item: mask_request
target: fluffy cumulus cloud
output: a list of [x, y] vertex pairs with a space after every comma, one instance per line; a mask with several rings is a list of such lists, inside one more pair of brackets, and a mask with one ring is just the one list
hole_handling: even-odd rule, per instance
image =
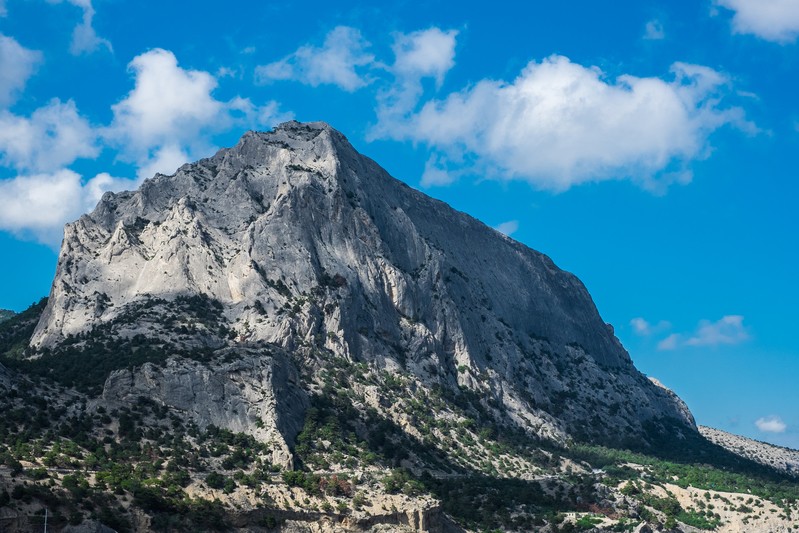
[[773, 416], [763, 417], [755, 421], [755, 424], [758, 429], [763, 432], [774, 433], [784, 433], [788, 426], [783, 422], [779, 416]]
[[12, 38], [0, 35], [0, 165], [13, 171], [13, 177], [0, 180], [0, 230], [8, 231], [24, 238], [31, 238], [50, 245], [56, 245], [60, 242], [64, 222], [76, 217], [95, 204], [105, 189], [122, 187], [121, 181], [104, 173], [86, 181], [77, 173], [66, 168], [77, 159], [95, 157], [100, 153], [97, 131], [79, 112], [74, 102], [54, 99], [25, 117], [7, 110], [41, 61], [41, 54], [24, 48]]
[[41, 62], [43, 56], [40, 52], [27, 49], [21, 45], [13, 38], [0, 33], [0, 108], [5, 108], [12, 104], [23, 89], [27, 81]]
[[161, 49], [154, 49], [134, 58], [128, 66], [136, 81], [133, 90], [112, 108], [114, 117], [110, 126], [104, 130], [104, 138], [119, 149], [122, 157], [140, 166], [140, 177], [151, 177], [155, 172], [170, 173], [190, 159], [207, 155], [214, 149], [209, 137], [214, 133], [226, 130], [235, 125], [249, 127], [266, 126], [289, 116], [280, 112], [275, 101], [258, 107], [247, 98], [237, 97], [229, 101], [217, 100], [213, 93], [217, 86], [217, 79], [208, 72], [183, 69], [172, 52]]
[[725, 76], [707, 67], [680, 63], [673, 64], [671, 80], [624, 75], [609, 81], [598, 68], [579, 65], [562, 56], [552, 56], [540, 62], [531, 62], [513, 82], [483, 80], [442, 100], [429, 101], [415, 114], [404, 116], [382, 114], [378, 131], [385, 137], [425, 142], [448, 157], [474, 156], [482, 165], [481, 171], [498, 178], [526, 180], [538, 188], [561, 191], [579, 183], [629, 177], [649, 189], [661, 190], [670, 183], [691, 181], [687, 163], [706, 154], [708, 135], [723, 125], [733, 122], [747, 128], [740, 108], [722, 108], [718, 100], [729, 82]]
[[131, 180], [115, 178], [105, 173], [86, 179], [67, 167], [80, 158], [95, 158], [101, 150], [97, 129], [80, 115], [73, 101], [64, 102], [54, 99], [28, 116], [19, 116], [6, 111], [0, 111], [0, 164], [14, 171], [14, 177], [0, 180], [0, 230], [8, 231], [20, 237], [36, 240], [47, 245], [56, 246], [60, 243], [64, 223], [93, 208], [105, 191], [135, 187]]
[[81, 9], [82, 13], [81, 22], [73, 29], [70, 51], [73, 55], [78, 55], [91, 53], [103, 48], [112, 51], [112, 47], [110, 41], [97, 35], [93, 25], [93, 21], [95, 14], [95, 10], [90, 0], [48, 0], [49, 3], [58, 4], [65, 2]]
[[210, 94], [217, 86], [217, 80], [207, 72], [182, 69], [172, 51], [156, 49], [135, 57], [128, 66], [135, 77], [135, 87], [123, 100], [113, 106], [114, 119], [107, 134], [110, 138], [120, 139], [125, 149], [133, 153], [144, 152], [155, 146], [174, 141], [187, 142], [197, 137], [203, 130], [226, 120], [224, 115], [225, 105]]
[[799, 3], [795, 0], [716, 0], [715, 4], [734, 12], [732, 23], [733, 32], [743, 34], [752, 34], [766, 40], [784, 44], [794, 42], [799, 34]]
[[85, 182], [78, 173], [68, 169], [61, 169], [55, 172], [28, 175], [0, 181], [0, 229], [11, 232], [24, 238], [32, 238], [48, 245], [56, 246], [61, 242], [63, 225], [66, 221], [74, 219], [84, 212], [94, 207], [106, 190], [119, 190], [131, 184], [130, 180], [115, 178], [103, 173]]
[[358, 29], [344, 26], [338, 26], [328, 33], [322, 46], [318, 47], [309, 44], [301, 47], [293, 53], [278, 61], [257, 67], [255, 73], [257, 82], [264, 83], [277, 80], [294, 80], [315, 87], [324, 84], [330, 84], [351, 92], [367, 85], [368, 81], [360, 69], [374, 63], [374, 56], [365, 50], [370, 46]]
[[750, 335], [743, 323], [744, 317], [740, 315], [727, 315], [714, 322], [704, 320], [700, 322], [695, 332], [689, 335], [672, 334], [659, 342], [658, 348], [662, 350], [671, 350], [683, 347], [713, 347], [723, 345], [737, 345], [750, 339]]
[[392, 48], [395, 55], [395, 61], [391, 70], [398, 77], [404, 79], [418, 79], [426, 77], [435, 78], [437, 85], [441, 84], [446, 73], [454, 66], [456, 38], [458, 33], [455, 29], [445, 31], [436, 27], [405, 34], [396, 34]]
[[[273, 101], [259, 107], [247, 98], [236, 97], [228, 101], [217, 100], [212, 93], [217, 85], [216, 79], [207, 72], [182, 69], [171, 52], [156, 49], [134, 58], [129, 67], [134, 76], [134, 88], [112, 108], [113, 119], [107, 127], [94, 126], [80, 114], [74, 102], [55, 99], [24, 117], [0, 108], [0, 165], [12, 171], [13, 177], [0, 180], [0, 229], [53, 245], [60, 243], [63, 224], [94, 207], [104, 192], [135, 188], [142, 180], [158, 172], [170, 173], [187, 161], [207, 155], [213, 151], [212, 135], [233, 127], [263, 127], [288, 118]], [[104, 173], [91, 177], [81, 175], [68, 168], [79, 158], [96, 158], [103, 148], [115, 149], [119, 158], [134, 164], [138, 170], [136, 179], [117, 178]]]
[[78, 111], [73, 101], [63, 102], [55, 98], [45, 106], [34, 111], [30, 117], [18, 116], [8, 112], [0, 112], [0, 162], [5, 166], [24, 171], [51, 171], [70, 164], [79, 158], [94, 158], [99, 152], [96, 131]]

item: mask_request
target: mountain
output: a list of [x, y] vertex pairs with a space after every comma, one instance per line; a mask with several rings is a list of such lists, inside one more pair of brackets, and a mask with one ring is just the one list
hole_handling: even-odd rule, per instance
[[[645, 426], [669, 419], [695, 432], [691, 413], [677, 397], [639, 374], [608, 324], [603, 323], [586, 289], [576, 277], [557, 268], [550, 259], [394, 179], [371, 160], [357, 153], [343, 135], [322, 123], [302, 124], [289, 122], [268, 133], [247, 132], [235, 147], [181, 168], [172, 176], [157, 175], [135, 192], [106, 194], [92, 213], [67, 226], [51, 296], [31, 342], [34, 349], [53, 349], [68, 339], [102, 331], [103, 337], [134, 338], [139, 335], [182, 349], [243, 350], [265, 343], [293, 353], [303, 352], [311, 369], [338, 358], [393, 375], [405, 374], [420, 387], [472, 392], [495, 420], [548, 439], [590, 439], [603, 442], [640, 439]], [[207, 316], [185, 321], [186, 314], [207, 304]]]
[[51, 527], [65, 531], [206, 531], [469, 531], [684, 530], [740, 526], [779, 530], [799, 516], [799, 486], [789, 470], [780, 472], [713, 443], [700, 434], [685, 403], [658, 382], [641, 374], [600, 314], [583, 284], [543, 255], [389, 176], [327, 124], [288, 122], [269, 132], [249, 132], [233, 147], [144, 182], [138, 191], [105, 194], [93, 212], [66, 226], [50, 298], [0, 324], [0, 517], [11, 532], [38, 528], [45, 508], [52, 510]]

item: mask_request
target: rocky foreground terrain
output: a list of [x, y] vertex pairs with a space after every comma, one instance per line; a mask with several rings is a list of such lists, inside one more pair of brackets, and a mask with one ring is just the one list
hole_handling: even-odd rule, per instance
[[687, 406], [672, 392], [637, 371], [609, 325], [603, 322], [583, 284], [544, 256], [392, 178], [327, 124], [290, 122], [266, 133], [248, 132], [235, 147], [145, 182], [138, 191], [105, 195], [95, 210], [67, 226], [50, 298], [0, 323], [0, 527], [13, 532], [40, 528], [47, 510], [52, 531], [206, 531], [406, 531], [749, 530], [788, 531], [799, 525], [799, 485], [791, 473], [699, 433]]

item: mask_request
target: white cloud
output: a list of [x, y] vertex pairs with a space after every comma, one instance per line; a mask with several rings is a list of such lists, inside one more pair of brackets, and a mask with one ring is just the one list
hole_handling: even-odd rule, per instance
[[210, 138], [213, 133], [226, 130], [235, 125], [249, 127], [269, 126], [290, 115], [280, 112], [276, 102], [269, 102], [263, 106], [256, 106], [248, 98], [236, 97], [227, 102], [217, 100], [212, 94], [217, 86], [217, 79], [206, 71], [182, 69], [172, 51], [153, 49], [134, 58], [128, 66], [135, 78], [134, 88], [124, 99], [112, 107], [114, 117], [112, 123], [104, 132], [104, 137], [112, 144], [118, 147], [122, 158], [136, 163], [140, 168], [139, 177], [150, 177], [156, 172], [171, 174], [177, 167], [186, 162], [210, 154], [214, 149]]
[[715, 322], [711, 322], [707, 320], [701, 321], [696, 333], [684, 342], [690, 346], [715, 346], [725, 344], [732, 345], [741, 343], [751, 338], [743, 324], [743, 316], [739, 315], [728, 315]]
[[22, 170], [49, 172], [70, 164], [77, 159], [95, 157], [99, 152], [96, 132], [85, 118], [81, 117], [73, 101], [62, 102], [54, 98], [45, 106], [34, 111], [30, 117], [21, 117], [5, 111], [0, 112], [0, 163]]
[[[392, 47], [395, 57], [394, 64], [388, 69], [394, 77], [393, 84], [379, 92], [377, 110], [378, 121], [368, 134], [368, 139], [385, 138], [397, 138], [394, 130], [397, 125], [407, 123], [409, 114], [416, 109], [423, 91], [422, 79], [431, 77], [435, 79], [436, 87], [440, 87], [446, 74], [455, 65], [456, 30], [442, 30], [436, 27], [405, 34], [399, 33], [394, 36], [395, 41]], [[432, 168], [428, 162], [422, 181], [422, 185], [445, 185], [456, 181], [451, 177], [444, 180], [444, 176], [451, 176], [455, 173], [443, 169], [444, 158], [436, 157], [440, 162]]]
[[433, 154], [426, 162], [422, 177], [420, 183], [422, 187], [448, 186], [457, 180], [458, 176], [456, 172], [450, 171], [444, 168], [444, 161]]
[[24, 88], [27, 81], [34, 72], [42, 59], [42, 52], [26, 49], [13, 38], [0, 34], [0, 108], [5, 108], [14, 103], [18, 95]]
[[755, 421], [755, 424], [760, 431], [772, 433], [784, 433], [788, 426], [783, 422], [779, 416], [773, 416], [763, 417]]
[[48, 2], [55, 4], [59, 4], [65, 1], [70, 4], [80, 8], [83, 12], [81, 22], [74, 28], [70, 48], [70, 52], [74, 55], [78, 55], [95, 52], [102, 47], [112, 52], [112, 45], [108, 40], [98, 36], [93, 26], [93, 20], [95, 13], [91, 0], [48, 0]]
[[671, 334], [665, 338], [658, 343], [657, 348], [660, 350], [673, 350], [677, 348], [681, 340], [681, 336], [678, 334]]
[[516, 220], [512, 220], [501, 223], [493, 228], [506, 236], [510, 236], [518, 230], [519, 226], [519, 222]]
[[131, 181], [112, 177], [104, 172], [83, 183], [80, 175], [70, 169], [61, 169], [54, 172], [21, 176], [11, 179], [0, 180], [0, 229], [56, 247], [61, 242], [63, 226], [66, 221], [74, 219], [84, 212], [94, 207], [106, 190], [120, 190], [133, 185]]
[[115, 177], [107, 173], [100, 173], [83, 184], [82, 189], [80, 214], [94, 209], [102, 197], [104, 193], [111, 191], [114, 192], [136, 189], [140, 184], [141, 180], [134, 180], [125, 178]]
[[237, 96], [226, 104], [228, 112], [233, 120], [242, 125], [253, 128], [265, 126], [270, 126], [290, 120], [294, 118], [293, 113], [282, 111], [276, 101], [270, 101], [261, 106], [255, 105], [250, 99]]
[[123, 100], [112, 107], [114, 119], [107, 133], [108, 137], [118, 140], [128, 153], [139, 154], [157, 146], [172, 142], [188, 143], [197, 138], [200, 133], [209, 128], [223, 128], [229, 125], [225, 112], [225, 104], [215, 99], [211, 93], [217, 86], [217, 80], [207, 72], [181, 69], [173, 52], [161, 49], [155, 49], [135, 57], [128, 67], [135, 77], [135, 87]]
[[649, 323], [644, 319], [640, 317], [632, 319], [630, 323], [636, 333], [642, 335], [647, 335], [651, 332], [651, 327]]
[[753, 126], [744, 122], [742, 109], [721, 107], [720, 100], [728, 81], [723, 75], [707, 67], [682, 63], [673, 64], [671, 81], [622, 75], [614, 81], [607, 81], [599, 69], [583, 67], [562, 56], [552, 56], [539, 63], [532, 61], [512, 83], [485, 79], [444, 99], [427, 102], [418, 113], [402, 115], [382, 113], [376, 130], [376, 136], [425, 142], [434, 148], [454, 157], [477, 156], [483, 173], [502, 179], [523, 179], [539, 188], [560, 191], [584, 182], [629, 178], [651, 190], [661, 190], [671, 183], [690, 181], [689, 161], [706, 156], [709, 134], [725, 124], [733, 123], [745, 128]]
[[255, 73], [257, 82], [264, 83], [275, 80], [295, 80], [314, 87], [324, 84], [333, 84], [346, 91], [352, 92], [366, 85], [368, 81], [357, 69], [374, 63], [374, 56], [365, 51], [370, 45], [362, 36], [359, 30], [344, 26], [338, 26], [328, 33], [322, 46], [318, 47], [309, 44], [301, 47], [290, 55], [276, 62], [256, 67]]
[[39, 174], [0, 181], [0, 201], [2, 205], [0, 212], [0, 225], [5, 229], [15, 231], [26, 229], [34, 231], [47, 231], [57, 224], [60, 227], [66, 217], [74, 214], [74, 208], [80, 201], [80, 175], [70, 170], [63, 169], [52, 174]]
[[706, 346], [735, 345], [749, 340], [751, 337], [743, 323], [744, 317], [740, 315], [726, 315], [717, 321], [701, 320], [694, 334], [688, 335], [672, 334], [658, 343], [658, 350], [672, 350], [679, 347], [692, 346]]
[[436, 82], [440, 87], [445, 75], [454, 65], [456, 37], [459, 33], [455, 30], [444, 31], [436, 27], [405, 34], [397, 34], [392, 48], [395, 55], [395, 62], [391, 69], [397, 77], [417, 79], [428, 77], [435, 78]]
[[191, 157], [183, 150], [179, 146], [172, 144], [168, 144], [158, 148], [147, 160], [141, 163], [137, 171], [137, 177], [141, 180], [153, 177], [157, 173], [168, 175], [172, 175], [182, 165], [191, 161]]
[[[129, 65], [135, 77], [135, 85], [128, 95], [112, 108], [113, 120], [108, 127], [96, 128], [80, 115], [73, 101], [62, 102], [56, 98], [26, 117], [0, 110], [0, 165], [16, 169], [16, 177], [0, 180], [0, 230], [53, 245], [60, 243], [63, 224], [94, 207], [105, 191], [135, 188], [144, 179], [158, 172], [171, 174], [182, 164], [213, 151], [211, 134], [236, 126], [255, 127], [271, 125], [276, 121], [289, 118], [273, 101], [260, 106], [246, 98], [236, 97], [227, 102], [216, 100], [212, 94], [217, 82], [208, 72], [185, 70], [179, 67], [173, 53], [163, 50], [153, 50], [135, 58]], [[100, 153], [102, 139], [106, 147], [117, 148], [117, 157], [137, 164], [137, 180], [115, 178], [103, 172], [88, 180], [67, 167], [80, 158], [94, 158]]]
[[653, 324], [641, 317], [636, 317], [631, 320], [630, 323], [635, 333], [641, 336], [649, 336], [662, 331], [667, 330], [672, 326], [668, 321], [662, 320], [655, 324]]
[[653, 19], [646, 23], [645, 28], [644, 39], [649, 40], [661, 40], [665, 38], [665, 34], [663, 26], [661, 22], [657, 19]]
[[799, 3], [795, 0], [716, 0], [716, 4], [734, 12], [732, 23], [734, 33], [745, 34], [752, 34], [766, 40], [784, 44], [794, 42], [799, 34]]

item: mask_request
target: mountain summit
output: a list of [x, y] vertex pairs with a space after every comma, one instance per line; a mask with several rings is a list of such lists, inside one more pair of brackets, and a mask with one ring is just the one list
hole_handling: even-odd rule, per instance
[[[363, 365], [385, 377], [402, 375], [409, 385], [470, 399], [498, 424], [556, 441], [575, 439], [603, 442], [646, 441], [646, 431], [674, 423], [690, 432], [696, 429], [687, 407], [672, 393], [638, 373], [610, 326], [601, 319], [585, 287], [576, 277], [557, 268], [549, 258], [389, 176], [377, 163], [357, 152], [342, 134], [324, 123], [284, 123], [270, 132], [247, 132], [233, 148], [221, 150], [213, 157], [182, 166], [173, 176], [157, 175], [134, 192], [106, 193], [95, 210], [67, 226], [50, 299], [30, 343], [53, 358], [62, 345], [89, 347], [96, 338], [143, 339], [172, 354], [199, 350], [242, 354], [257, 362], [259, 346], [276, 347], [282, 355], [271, 378], [308, 374], [310, 382], [293, 379], [274, 385], [302, 397], [318, 393], [318, 373], [335, 359]], [[141, 369], [123, 379], [118, 371], [106, 385], [106, 395], [119, 395], [122, 382], [142, 393]], [[380, 388], [363, 387], [365, 404], [386, 411]], [[289, 444], [298, 424], [278, 425]], [[387, 410], [398, 424], [414, 426], [404, 414]], [[293, 402], [294, 416], [302, 417], [303, 402]], [[245, 416], [238, 429], [249, 428]], [[221, 413], [214, 423], [225, 423]]]

